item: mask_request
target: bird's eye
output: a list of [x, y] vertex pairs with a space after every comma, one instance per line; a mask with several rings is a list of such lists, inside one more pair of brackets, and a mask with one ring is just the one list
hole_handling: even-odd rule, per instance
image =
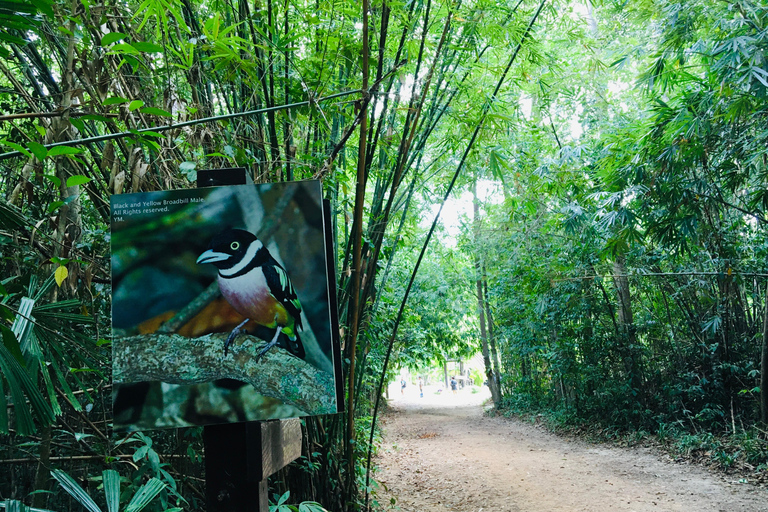
[[230, 248], [234, 251], [238, 250], [240, 246], [239, 242], [235, 241], [231, 243]]

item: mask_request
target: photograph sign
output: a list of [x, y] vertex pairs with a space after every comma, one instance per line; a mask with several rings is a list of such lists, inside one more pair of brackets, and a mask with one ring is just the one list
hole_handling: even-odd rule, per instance
[[115, 428], [138, 429], [200, 425], [337, 413], [340, 388], [338, 330], [335, 307], [335, 278], [327, 254], [327, 239], [320, 182], [314, 181], [218, 187], [116, 195], [111, 200], [113, 363], [113, 403]]

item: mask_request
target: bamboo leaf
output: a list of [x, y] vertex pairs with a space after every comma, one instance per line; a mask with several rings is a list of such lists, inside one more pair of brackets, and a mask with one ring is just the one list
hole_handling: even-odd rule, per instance
[[[50, 291], [53, 289], [54, 281], [54, 276], [50, 275], [43, 283], [40, 287], [34, 294], [31, 298], [37, 301], [43, 297]], [[46, 305], [41, 306], [37, 306], [36, 310], [45, 310]], [[58, 302], [54, 304], [59, 304]]]
[[140, 55], [140, 52], [132, 45], [128, 43], [118, 43], [110, 48], [109, 54], [120, 55]]
[[5, 507], [5, 512], [28, 512], [29, 508], [20, 501], [18, 500], [7, 499], [1, 504]]
[[57, 380], [68, 399], [68, 400], [74, 409], [79, 412], [83, 410], [79, 400], [75, 396], [71, 388], [67, 382], [59, 368], [57, 364], [52, 364], [51, 366], [56, 374]]
[[[153, 107], [145, 107], [140, 110], [142, 113], [161, 116], [168, 117], [172, 117], [171, 113], [159, 108]], [[146, 133], [143, 134], [146, 135]]]
[[76, 175], [68, 178], [66, 184], [67, 187], [82, 185], [87, 183], [91, 181], [91, 178], [81, 175]]
[[5, 433], [9, 432], [7, 405], [5, 388], [3, 383], [4, 379], [0, 376], [0, 432]]
[[0, 144], [2, 144], [22, 153], [23, 154], [29, 158], [33, 155], [25, 148], [20, 145], [10, 141], [4, 140], [0, 140]]
[[41, 13], [48, 17], [53, 18], [54, 16], [54, 12], [50, 2], [46, 0], [29, 0], [37, 9]]
[[324, 508], [318, 503], [316, 502], [303, 502], [299, 504], [299, 512], [329, 512]]
[[118, 32], [113, 32], [107, 34], [102, 37], [101, 42], [101, 46], [105, 47], [110, 45], [120, 40], [128, 37], [127, 34], [122, 33]]
[[35, 304], [35, 300], [28, 297], [23, 297], [18, 306], [11, 329], [14, 335], [19, 341], [20, 346], [24, 344], [24, 339], [29, 333], [32, 327], [33, 322], [32, 311]]
[[16, 228], [21, 228], [30, 225], [31, 223], [27, 217], [15, 206], [9, 203], [4, 199], [0, 199], [0, 227], [10, 230]]
[[71, 476], [59, 469], [51, 470], [51, 475], [57, 480], [65, 491], [88, 510], [91, 512], [103, 512], [93, 500]]
[[37, 158], [41, 162], [45, 160], [46, 156], [48, 155], [48, 151], [43, 145], [38, 143], [34, 141], [29, 141], [27, 144], [29, 149]]
[[41, 358], [39, 361], [40, 371], [44, 381], [49, 399], [54, 415], [59, 416], [62, 414], [62, 410], [58, 402], [57, 394], [45, 361]]
[[3, 344], [9, 352], [21, 365], [25, 365], [23, 354], [21, 350], [19, 341], [13, 331], [4, 325], [0, 325], [0, 333], [2, 336]]
[[68, 146], [57, 146], [52, 148], [48, 152], [48, 157], [53, 157], [63, 155], [71, 155], [78, 154], [83, 152], [83, 150], [79, 148]]
[[81, 119], [85, 121], [89, 121], [108, 122], [108, 118], [104, 116], [93, 114], [88, 114], [90, 115], [85, 115], [80, 118]]
[[102, 479], [108, 512], [119, 512], [120, 498], [120, 476], [118, 472], [114, 470], [104, 470], [102, 474]]
[[82, 134], [85, 130], [85, 123], [83, 119], [81, 118], [70, 118], [69, 120], [70, 124], [76, 128]]
[[35, 387], [27, 385], [31, 383], [28, 375], [11, 353], [6, 348], [4, 344], [0, 346], [0, 370], [5, 378], [7, 383], [13, 400], [17, 431], [23, 435], [28, 435], [35, 432], [35, 427], [30, 410], [26, 405], [25, 392], [32, 393], [40, 393]]
[[61, 186], [61, 180], [59, 177], [52, 175], [44, 175], [44, 179], [45, 178], [52, 182], [57, 188]]
[[104, 106], [108, 106], [112, 105], [125, 103], [129, 101], [128, 99], [122, 97], [116, 96], [105, 99], [103, 103]]
[[[43, 396], [40, 392], [35, 382], [33, 382], [28, 374], [15, 359], [11, 359], [2, 371], [6, 372], [6, 368], [11, 372], [16, 381], [27, 396], [33, 411], [40, 422], [46, 425], [52, 423], [55, 419], [53, 412]], [[28, 411], [25, 401], [17, 402], [14, 396], [14, 402], [15, 410], [19, 415], [19, 410]], [[12, 379], [8, 378], [9, 386]], [[10, 375], [11, 373], [6, 373], [6, 375]], [[34, 424], [32, 427], [34, 432]]]
[[[0, 39], [9, 43], [22, 45], [27, 44], [25, 40], [15, 36], [9, 34], [4, 32], [0, 32]], [[2, 50], [4, 55], [2, 56], [6, 57], [11, 54], [3, 49], [5, 48], [0, 47], [0, 50]], [[20, 29], [23, 29], [27, 27], [17, 27]]]
[[131, 44], [133, 47], [141, 52], [148, 53], [162, 53], [164, 50], [163, 46], [156, 44], [148, 42], [135, 42]]
[[145, 508], [166, 486], [162, 481], [156, 478], [153, 478], [143, 485], [133, 497], [126, 508], [124, 512], [139, 512]]

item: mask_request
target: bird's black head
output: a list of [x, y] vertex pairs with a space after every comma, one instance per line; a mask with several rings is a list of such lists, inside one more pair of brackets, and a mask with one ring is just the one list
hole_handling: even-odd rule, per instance
[[198, 257], [197, 264], [205, 264], [210, 263], [220, 269], [230, 269], [240, 264], [247, 257], [252, 258], [263, 246], [256, 236], [247, 231], [239, 229], [227, 229], [214, 237], [211, 241], [207, 250]]

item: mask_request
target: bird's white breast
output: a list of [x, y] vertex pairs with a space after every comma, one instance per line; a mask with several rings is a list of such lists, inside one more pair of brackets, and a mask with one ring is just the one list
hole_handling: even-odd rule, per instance
[[[261, 268], [257, 267], [244, 275], [232, 278], [220, 275], [218, 279], [218, 283], [222, 294], [232, 307], [242, 315], [268, 327], [273, 326], [277, 320], [275, 306], [279, 305], [278, 301], [272, 295]], [[283, 309], [281, 305], [278, 309]]]

